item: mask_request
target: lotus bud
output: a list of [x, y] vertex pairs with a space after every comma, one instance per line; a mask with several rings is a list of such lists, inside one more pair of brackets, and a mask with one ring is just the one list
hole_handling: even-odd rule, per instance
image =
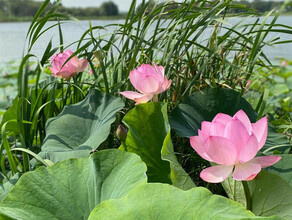
[[120, 124], [117, 129], [116, 131], [116, 135], [117, 137], [120, 141], [124, 141], [126, 139], [128, 130], [121, 124]]

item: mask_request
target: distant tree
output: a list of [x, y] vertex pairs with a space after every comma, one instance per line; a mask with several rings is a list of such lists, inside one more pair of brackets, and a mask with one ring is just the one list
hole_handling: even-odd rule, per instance
[[260, 12], [264, 12], [269, 11], [273, 8], [271, 7], [273, 2], [269, 1], [255, 0], [251, 3], [251, 8], [255, 9]]
[[[136, 13], [138, 13], [144, 8], [145, 8], [144, 13], [147, 15], [148, 14], [152, 11], [155, 5], [155, 2], [153, 1], [151, 2], [149, 1], [143, 5], [141, 2], [136, 8]], [[147, 4], [148, 6], [146, 8], [145, 7]]]
[[[156, 3], [158, 8], [163, 5], [164, 5], [164, 12], [168, 12], [168, 14], [170, 14], [175, 10], [179, 8], [179, 4], [174, 1], [171, 1], [167, 3], [165, 2], [158, 3], [154, 1], [149, 1], [144, 5], [143, 6], [141, 2], [141, 4], [137, 6], [136, 10], [136, 14], [137, 13], [144, 8], [146, 9], [145, 10], [144, 12], [146, 15], [150, 13], [153, 9], [155, 5]], [[148, 6], [145, 8], [145, 7], [147, 4]]]
[[24, 17], [25, 16], [34, 16], [37, 11], [41, 5], [42, 4], [41, 2], [37, 2], [30, 0], [12, 0], [6, 1], [8, 0], [2, 0], [1, 2], [0, 0], [1, 7], [3, 11], [7, 12], [7, 14], [14, 16]]
[[111, 16], [118, 15], [119, 13], [118, 6], [114, 3], [110, 1], [108, 2], [106, 2], [102, 3], [102, 4], [99, 9], [100, 10], [100, 14], [106, 16]]

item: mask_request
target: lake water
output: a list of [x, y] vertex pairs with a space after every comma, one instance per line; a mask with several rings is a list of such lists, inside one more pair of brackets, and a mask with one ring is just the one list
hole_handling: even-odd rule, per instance
[[[17, 59], [21, 59], [25, 43], [25, 39], [30, 23], [28, 22], [22, 22], [18, 23], [0, 23], [0, 64], [8, 61]], [[75, 41], [79, 40], [82, 35], [89, 27], [89, 21], [81, 21], [79, 22], [66, 22], [62, 27], [64, 38], [64, 42], [65, 46]], [[42, 55], [50, 39], [52, 38], [53, 46], [59, 46], [58, 31], [57, 27], [47, 32], [37, 41], [32, 50], [32, 53], [39, 57]], [[292, 43], [283, 45], [279, 45], [272, 47], [266, 47], [265, 51], [268, 56], [271, 60], [275, 60], [276, 57], [283, 57], [287, 59], [292, 59]], [[96, 20], [91, 22], [93, 26], [102, 26], [107, 25], [112, 23], [116, 23], [123, 24], [125, 20], [114, 20], [108, 21], [100, 20]], [[287, 25], [292, 26], [292, 16], [283, 16], [278, 19], [278, 23]], [[292, 40], [292, 35], [274, 33], [269, 35], [269, 38], [275, 37], [279, 37], [283, 40]], [[231, 19], [229, 23], [235, 23], [239, 19]], [[71, 46], [72, 50], [76, 49], [76, 45]], [[109, 28], [109, 33], [113, 32], [113, 28]], [[98, 36], [99, 32], [95, 31], [96, 36]]]

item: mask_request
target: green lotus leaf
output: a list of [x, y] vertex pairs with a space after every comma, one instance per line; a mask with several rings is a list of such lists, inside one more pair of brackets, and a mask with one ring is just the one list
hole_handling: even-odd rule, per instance
[[17, 173], [6, 182], [0, 185], [0, 203], [10, 191], [12, 188], [16, 183], [19, 179], [21, 175], [20, 173]]
[[182, 189], [189, 189], [196, 186], [178, 162], [174, 152], [170, 134], [170, 128], [167, 115], [167, 104], [165, 103], [151, 102], [153, 103], [139, 104], [124, 117], [123, 121], [129, 129], [126, 139], [121, 146], [120, 149], [138, 154], [146, 164], [148, 168], [147, 173], [150, 182], [156, 182], [171, 183]]
[[266, 168], [267, 171], [273, 173], [277, 174], [279, 176], [284, 180], [292, 187], [292, 156], [291, 154], [288, 154], [284, 155], [278, 155], [282, 157], [282, 159], [278, 162], [272, 166]]
[[92, 210], [102, 201], [112, 199], [117, 199], [127, 195], [128, 192], [137, 186], [146, 182], [146, 166], [137, 155], [125, 152], [116, 149], [114, 150], [105, 150], [95, 153], [88, 157], [63, 161], [47, 168], [43, 167], [39, 168], [35, 171], [28, 172], [23, 175], [5, 198], [0, 205], [0, 212], [4, 218], [27, 220], [47, 220], [60, 219], [64, 220], [81, 219], [87, 219]]
[[[257, 116], [256, 112], [254, 111], [252, 107], [245, 99], [241, 97], [240, 93], [230, 89], [214, 88], [210, 88], [205, 90], [197, 92], [189, 96], [184, 100], [171, 112], [170, 123], [171, 127], [175, 130], [178, 135], [182, 137], [190, 137], [196, 135], [198, 130], [201, 126], [201, 122], [206, 121], [211, 121], [219, 113], [224, 113], [233, 116], [238, 110], [242, 109], [248, 116], [251, 122], [256, 122]], [[290, 143], [285, 136], [277, 133], [273, 127], [270, 124], [268, 134], [267, 141], [265, 145], [260, 151], [266, 151], [272, 147], [280, 145], [279, 147], [273, 148], [283, 153], [287, 153], [291, 147]], [[274, 152], [270, 151], [271, 155]]]
[[252, 219], [254, 218], [254, 214], [246, 209], [238, 203], [221, 196], [215, 195], [205, 188], [201, 187], [196, 187], [187, 191], [182, 190], [170, 185], [157, 183], [152, 183], [148, 184], [144, 184], [134, 189], [126, 196], [120, 199], [104, 201], [95, 208], [89, 216], [89, 220], [93, 220], [97, 219], [102, 220], [106, 220], [110, 219], [117, 220], [128, 219], [126, 220], [149, 219], [183, 220], [187, 219], [202, 220], [212, 219], [221, 220]]
[[46, 137], [43, 144], [41, 153], [42, 157], [46, 158], [54, 162], [56, 162], [70, 158], [76, 158], [89, 155], [91, 151], [97, 149], [102, 142], [106, 140], [110, 132], [111, 124], [115, 121], [117, 112], [125, 106], [121, 99], [96, 91], [98, 90], [91, 89], [87, 97], [82, 101], [74, 105], [66, 106], [61, 114], [54, 118], [48, 120], [46, 128]]
[[292, 219], [292, 189], [290, 185], [279, 176], [265, 171], [261, 171], [261, 172], [253, 181], [249, 181], [248, 184], [251, 196], [251, 209], [254, 214], [261, 216], [269, 216], [276, 215], [285, 219]]

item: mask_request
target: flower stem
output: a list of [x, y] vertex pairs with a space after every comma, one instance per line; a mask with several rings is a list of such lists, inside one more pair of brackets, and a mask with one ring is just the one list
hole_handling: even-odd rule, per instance
[[127, 146], [124, 140], [121, 141], [121, 142], [124, 147], [124, 151], [128, 152], [127, 151]]
[[243, 186], [246, 198], [246, 208], [249, 210], [251, 210], [251, 202], [250, 191], [248, 186], [247, 181], [242, 181]]
[[153, 102], [158, 102], [159, 100], [158, 99], [158, 95], [153, 95], [153, 99], [152, 97]]

